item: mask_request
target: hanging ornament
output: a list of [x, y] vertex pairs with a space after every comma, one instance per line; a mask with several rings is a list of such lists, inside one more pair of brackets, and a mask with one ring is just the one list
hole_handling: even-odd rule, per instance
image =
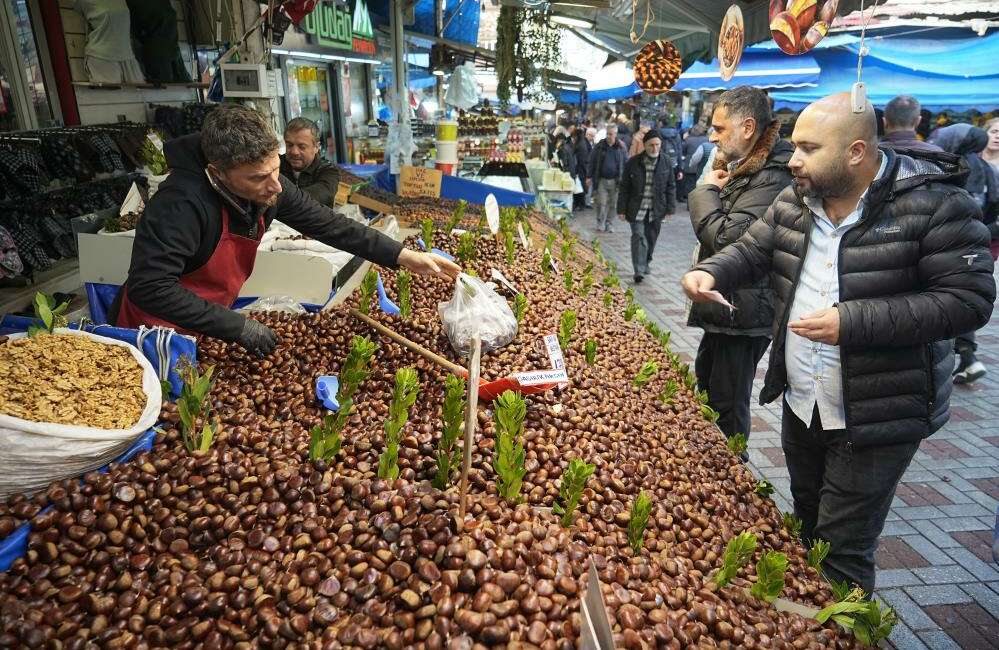
[[771, 34], [778, 47], [784, 52], [791, 55], [803, 54], [811, 50], [827, 35], [838, 10], [839, 0], [770, 0], [769, 14]]
[[637, 83], [644, 92], [651, 94], [658, 94], [668, 91], [676, 82], [681, 72], [682, 60], [679, 52], [673, 43], [667, 40], [661, 39], [650, 42], [642, 48], [636, 57], [634, 65], [634, 76]]
[[738, 5], [733, 4], [729, 8], [723, 20], [719, 34], [718, 51], [718, 57], [720, 64], [720, 78], [726, 82], [732, 79], [741, 59], [745, 41], [744, 19], [741, 9]]

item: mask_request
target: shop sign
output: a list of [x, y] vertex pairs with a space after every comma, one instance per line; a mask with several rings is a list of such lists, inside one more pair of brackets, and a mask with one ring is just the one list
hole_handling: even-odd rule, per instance
[[315, 10], [306, 17], [303, 26], [304, 31], [320, 45], [324, 47], [372, 55], [376, 54], [375, 36], [369, 13], [364, 0], [355, 0], [352, 10], [349, 5], [333, 2], [325, 2], [317, 6]]
[[403, 165], [401, 169], [399, 195], [403, 197], [439, 197], [442, 178], [442, 171], [435, 169]]

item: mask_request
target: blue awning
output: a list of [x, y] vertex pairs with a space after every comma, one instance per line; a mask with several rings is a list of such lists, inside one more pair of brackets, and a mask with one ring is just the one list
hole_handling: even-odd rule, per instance
[[[867, 38], [869, 53], [864, 59], [862, 76], [867, 88], [868, 97], [875, 106], [883, 106], [896, 95], [907, 94], [916, 97], [924, 108], [934, 111], [975, 109], [985, 112], [999, 108], [999, 70], [995, 64], [999, 57], [999, 33], [978, 37], [966, 37], [967, 31], [955, 32], [936, 30], [924, 38], [887, 37], [883, 38]], [[837, 92], [849, 91], [856, 78], [857, 53], [860, 47], [858, 41], [849, 41], [837, 47], [822, 48], [823, 43], [811, 53], [822, 69], [815, 87], [774, 91], [770, 93], [777, 108], [799, 109], [816, 100]]]
[[715, 90], [726, 90], [737, 86], [746, 85], [762, 88], [794, 88], [812, 86], [817, 84], [820, 72], [819, 63], [810, 55], [788, 56], [780, 52], [746, 50], [733, 77], [730, 81], [721, 80], [719, 62], [716, 58], [710, 63], [696, 62], [682, 74], [673, 89], [677, 91], [690, 90], [710, 91]]

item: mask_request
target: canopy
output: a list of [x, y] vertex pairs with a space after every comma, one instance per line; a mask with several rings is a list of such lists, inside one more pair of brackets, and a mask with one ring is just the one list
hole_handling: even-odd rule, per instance
[[[443, 38], [455, 42], [475, 46], [477, 42], [479, 28], [480, 6], [478, 0], [445, 0], [443, 20], [444, 25]], [[416, 0], [414, 9], [415, 21], [411, 27], [407, 23], [406, 30], [433, 37], [436, 33], [435, 29], [434, 0]], [[378, 24], [389, 25], [389, 17], [391, 13], [390, 0], [369, 0], [368, 8]]]
[[[968, 31], [936, 30], [916, 38], [888, 34], [866, 39], [869, 54], [864, 58], [862, 74], [869, 98], [876, 106], [882, 106], [898, 94], [914, 95], [924, 107], [934, 111], [976, 109], [984, 112], [999, 108], [999, 68], [994, 64], [999, 58], [999, 34], [967, 37]], [[815, 87], [770, 92], [777, 108], [799, 109], [820, 98], [836, 92], [849, 91], [856, 78], [857, 54], [860, 48], [859, 38], [825, 46], [825, 40], [811, 53], [822, 69]]]
[[[551, 7], [556, 14], [592, 22], [594, 27], [572, 28], [578, 35], [606, 49], [618, 58], [632, 59], [641, 47], [650, 40], [661, 38], [671, 40], [681, 52], [684, 70], [696, 60], [709, 61], [716, 52], [719, 32], [725, 13], [733, 2], [728, 0], [650, 0], [649, 25], [646, 29], [646, 2], [635, 3], [631, 0], [609, 0], [610, 10], [602, 3], [591, 0], [575, 0], [575, 2], [552, 2]], [[769, 3], [761, 0], [750, 2], [737, 2], [743, 12], [747, 44], [770, 40], [769, 17]], [[841, 0], [838, 12], [843, 15], [860, 8], [861, 0]], [[518, 0], [514, 3], [529, 7], [538, 4], [530, 0]], [[633, 31], [640, 36], [638, 44], [632, 43], [629, 35]], [[633, 7], [637, 7], [637, 16], [632, 16]]]
[[719, 60], [715, 59], [710, 63], [696, 62], [681, 75], [673, 88], [674, 91], [693, 90], [711, 91], [716, 90], [725, 90], [742, 85], [747, 85], [762, 88], [794, 88], [815, 86], [819, 80], [820, 68], [815, 58], [808, 54], [791, 57], [778, 52], [747, 50], [743, 56], [733, 78], [728, 81], [721, 80]]

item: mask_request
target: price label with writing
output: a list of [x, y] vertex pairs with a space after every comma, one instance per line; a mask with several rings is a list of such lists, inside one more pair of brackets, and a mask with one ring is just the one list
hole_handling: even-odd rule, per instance
[[405, 197], [439, 197], [442, 179], [442, 171], [435, 169], [403, 165], [400, 171], [399, 195]]

